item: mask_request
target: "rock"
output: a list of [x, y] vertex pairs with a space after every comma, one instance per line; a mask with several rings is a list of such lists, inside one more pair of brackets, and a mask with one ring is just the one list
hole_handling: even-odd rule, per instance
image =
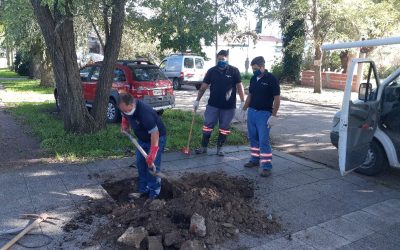
[[149, 205], [149, 210], [154, 211], [158, 211], [162, 210], [165, 206], [166, 202], [164, 200], [154, 199]]
[[186, 241], [181, 245], [180, 250], [204, 250], [205, 248], [204, 244], [197, 240], [192, 240], [194, 241], [189, 240], [187, 241]]
[[272, 218], [272, 214], [269, 214], [267, 217], [268, 220], [272, 221], [273, 217]]
[[148, 236], [148, 232], [146, 231], [144, 227], [140, 227], [132, 228], [134, 227], [129, 227], [125, 232], [125, 233], [118, 238], [117, 242], [124, 245], [132, 247], [134, 247], [134, 249], [140, 249], [142, 243], [144, 239]]
[[162, 240], [162, 236], [148, 236], [148, 250], [163, 250]]
[[175, 231], [168, 233], [164, 235], [164, 242], [165, 246], [170, 246], [183, 242], [184, 240], [179, 232], [180, 231]]
[[221, 225], [225, 227], [226, 228], [234, 228], [235, 226], [233, 224], [229, 223], [222, 223]]
[[200, 215], [196, 213], [195, 212], [191, 218], [190, 225], [190, 232], [196, 235], [201, 237], [205, 237], [206, 235], [206, 231], [205, 218]]

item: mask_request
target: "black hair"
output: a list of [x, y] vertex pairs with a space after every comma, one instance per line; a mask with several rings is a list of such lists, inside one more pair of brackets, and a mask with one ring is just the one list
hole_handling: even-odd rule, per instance
[[119, 104], [124, 103], [125, 105], [129, 105], [133, 103], [134, 99], [134, 97], [129, 93], [121, 93], [119, 96], [119, 102], [118, 102]]
[[226, 50], [220, 50], [217, 55], [217, 56], [221, 56], [228, 57], [229, 55], [228, 51]]
[[263, 56], [257, 56], [259, 57], [255, 57], [251, 62], [251, 66], [256, 65], [261, 66], [259, 67], [264, 66], [265, 66], [265, 58], [264, 60]]

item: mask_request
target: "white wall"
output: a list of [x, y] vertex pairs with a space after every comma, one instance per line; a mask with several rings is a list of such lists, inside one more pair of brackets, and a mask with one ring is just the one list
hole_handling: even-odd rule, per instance
[[0, 58], [0, 68], [7, 68], [7, 62], [6, 58]]

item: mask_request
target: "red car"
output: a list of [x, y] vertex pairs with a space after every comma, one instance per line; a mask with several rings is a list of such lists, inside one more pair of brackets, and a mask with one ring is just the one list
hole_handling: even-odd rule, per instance
[[[160, 114], [166, 109], [175, 107], [175, 99], [172, 84], [160, 69], [159, 67], [145, 60], [122, 60], [117, 62], [114, 72], [114, 76], [107, 110], [107, 122], [118, 122], [121, 118], [121, 114], [117, 106], [120, 90], [124, 90], [130, 93], [136, 98], [140, 99], [148, 104]], [[93, 64], [84, 66], [80, 71], [84, 96], [87, 108], [91, 108], [95, 98], [96, 86], [99, 77], [101, 66], [101, 61]], [[61, 105], [58, 98], [57, 89], [54, 92], [57, 108], [61, 109]]]

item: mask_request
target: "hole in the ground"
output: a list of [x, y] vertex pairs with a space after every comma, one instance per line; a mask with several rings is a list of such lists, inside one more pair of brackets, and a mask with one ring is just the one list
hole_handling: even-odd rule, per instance
[[[138, 192], [138, 177], [134, 178], [130, 178], [115, 182], [102, 184], [102, 186], [113, 199], [118, 202], [123, 203], [129, 201], [129, 194], [132, 193]], [[161, 192], [159, 196], [160, 199], [169, 200], [175, 198], [177, 194], [175, 185], [164, 178], [161, 183]]]

